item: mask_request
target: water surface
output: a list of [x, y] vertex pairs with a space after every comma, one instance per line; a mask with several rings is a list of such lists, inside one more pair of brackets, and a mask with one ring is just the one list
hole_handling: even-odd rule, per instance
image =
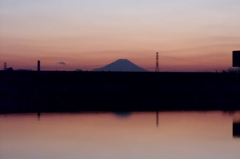
[[206, 113], [200, 112], [165, 112], [159, 114], [159, 127], [156, 126], [156, 113], [139, 113], [117, 114], [112, 113], [90, 114], [42, 114], [39, 121], [36, 115], [0, 115], [0, 158], [3, 159], [155, 159], [159, 158], [164, 159], [240, 159], [240, 139], [232, 136], [232, 128], [233, 120], [237, 120], [240, 114], [231, 115], [220, 112], [210, 112]]

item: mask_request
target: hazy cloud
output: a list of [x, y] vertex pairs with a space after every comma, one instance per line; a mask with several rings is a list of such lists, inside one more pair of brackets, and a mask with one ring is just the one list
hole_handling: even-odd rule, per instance
[[60, 65], [65, 65], [67, 64], [63, 62], [59, 62]]
[[217, 40], [225, 42], [231, 41], [229, 42], [235, 42], [235, 43], [239, 41], [240, 41], [240, 36], [212, 36], [211, 39], [216, 40]]

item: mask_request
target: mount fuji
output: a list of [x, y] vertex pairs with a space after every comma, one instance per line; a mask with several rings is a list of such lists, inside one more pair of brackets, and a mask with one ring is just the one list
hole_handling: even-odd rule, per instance
[[122, 72], [148, 72], [148, 71], [138, 66], [130, 61], [126, 59], [120, 59], [116, 61], [105, 66], [101, 68], [95, 69], [92, 71], [112, 71], [119, 72], [117, 71]]

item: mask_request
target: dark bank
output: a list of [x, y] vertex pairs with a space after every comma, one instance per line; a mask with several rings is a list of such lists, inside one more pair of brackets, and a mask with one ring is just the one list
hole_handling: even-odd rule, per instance
[[147, 72], [65, 72], [27, 71], [0, 71], [0, 85], [2, 94], [0, 98], [0, 113], [25, 113], [48, 112], [71, 112], [94, 111], [169, 111], [187, 110], [202, 111], [216, 110], [231, 111], [240, 110], [240, 73], [169, 73]]

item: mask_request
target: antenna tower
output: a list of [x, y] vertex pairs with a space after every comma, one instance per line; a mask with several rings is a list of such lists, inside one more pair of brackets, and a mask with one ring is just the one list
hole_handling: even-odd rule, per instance
[[4, 70], [7, 70], [7, 63], [5, 61], [4, 66]]
[[156, 54], [156, 72], [159, 72], [159, 60], [158, 51]]

